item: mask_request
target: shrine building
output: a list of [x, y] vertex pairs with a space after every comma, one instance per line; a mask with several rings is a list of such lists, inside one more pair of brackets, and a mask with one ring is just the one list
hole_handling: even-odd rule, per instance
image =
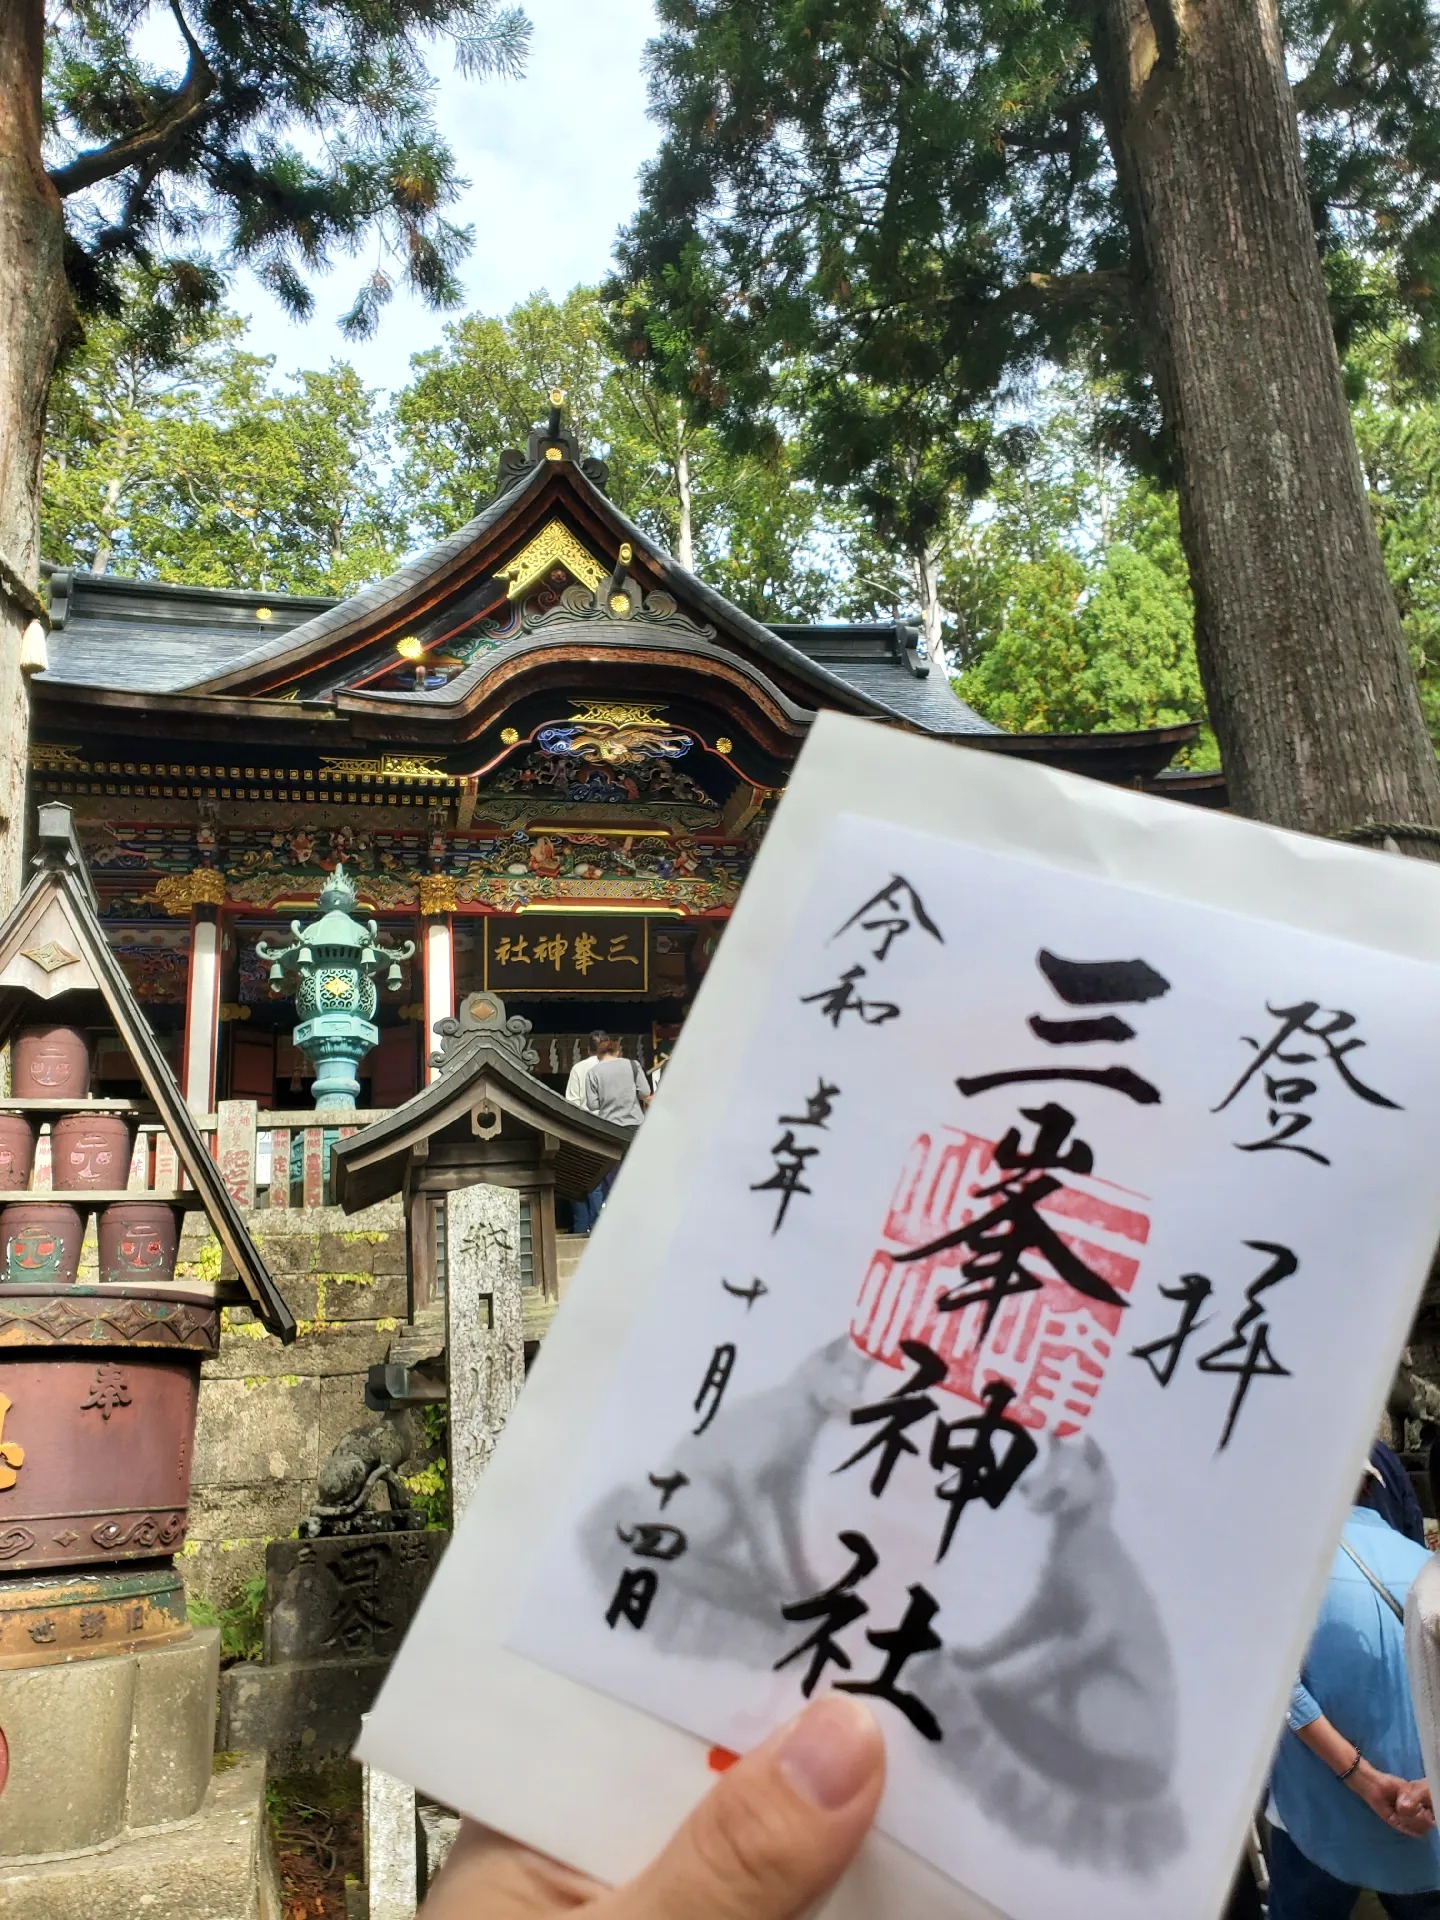
[[[209, 589], [59, 569], [50, 574], [49, 668], [33, 680], [31, 796], [72, 806], [111, 941], [194, 1113], [211, 1114], [227, 1098], [270, 1110], [307, 1106], [310, 1065], [291, 1044], [293, 980], [277, 995], [256, 946], [311, 913], [327, 873], [342, 859], [389, 946], [414, 940], [416, 956], [379, 1000], [380, 1044], [362, 1065], [361, 1108], [392, 1109], [425, 1084], [435, 1024], [481, 988], [533, 1023], [539, 1077], [560, 1088], [592, 1028], [605, 1027], [648, 1067], [674, 1042], [813, 717], [826, 707], [955, 743], [1207, 802], [1218, 798], [1218, 777], [1166, 773], [1194, 726], [1083, 736], [1009, 735], [977, 716], [924, 658], [916, 629], [902, 624], [762, 626], [679, 566], [608, 499], [604, 463], [583, 456], [554, 397], [550, 418], [500, 464], [496, 489], [470, 522], [395, 573], [345, 600]], [[129, 1055], [101, 1046], [95, 1091], [129, 1094]]]

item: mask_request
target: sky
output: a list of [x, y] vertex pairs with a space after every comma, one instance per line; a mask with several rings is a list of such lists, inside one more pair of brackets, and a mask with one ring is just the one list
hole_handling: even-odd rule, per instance
[[654, 153], [658, 130], [647, 117], [641, 51], [655, 29], [652, 0], [526, 0], [534, 31], [525, 79], [473, 81], [448, 73], [439, 88], [435, 118], [470, 186], [448, 217], [475, 228], [475, 245], [463, 268], [466, 306], [451, 315], [433, 313], [416, 298], [398, 289], [371, 341], [349, 342], [335, 324], [374, 262], [372, 253], [341, 261], [328, 280], [314, 282], [315, 312], [309, 323], [297, 323], [247, 274], [236, 279], [231, 302], [250, 318], [250, 350], [275, 355], [277, 375], [347, 359], [370, 385], [389, 393], [406, 382], [410, 355], [440, 342], [444, 323], [462, 311], [503, 312], [541, 287], [558, 296], [579, 282], [599, 280], [609, 266], [615, 234], [636, 206], [638, 168]]

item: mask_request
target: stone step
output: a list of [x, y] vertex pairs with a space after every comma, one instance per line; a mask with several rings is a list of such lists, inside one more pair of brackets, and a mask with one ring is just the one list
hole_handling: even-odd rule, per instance
[[403, 1323], [392, 1343], [387, 1357], [392, 1364], [414, 1367], [436, 1358], [444, 1351], [445, 1343], [444, 1309], [441, 1305], [422, 1310], [414, 1321]]

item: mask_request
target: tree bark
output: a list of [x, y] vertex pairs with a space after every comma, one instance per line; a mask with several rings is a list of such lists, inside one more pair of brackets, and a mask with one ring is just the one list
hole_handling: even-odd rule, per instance
[[921, 626], [926, 658], [932, 670], [944, 674], [945, 670], [942, 623], [942, 609], [939, 594], [940, 547], [933, 547], [912, 555], [921, 619]]
[[686, 421], [677, 405], [677, 445], [675, 467], [675, 476], [678, 510], [676, 559], [686, 571], [694, 573], [693, 513], [691, 480], [686, 433]]
[[1176, 445], [1181, 522], [1194, 585], [1199, 663], [1236, 810], [1284, 826], [1325, 834], [1378, 821], [1440, 825], [1440, 776], [1367, 501], [1330, 325], [1303, 177], [1300, 142], [1275, 3], [1271, 0], [1100, 0], [1097, 51], [1109, 138], [1129, 216], [1158, 387]]
[[38, 579], [40, 462], [47, 395], [59, 352], [74, 323], [64, 271], [62, 205], [41, 164], [41, 83], [44, 19], [44, 0], [5, 0], [0, 7], [0, 564], [0, 817], [0, 911], [15, 899], [22, 876], [29, 699], [19, 667], [19, 640], [34, 613], [33, 592]]

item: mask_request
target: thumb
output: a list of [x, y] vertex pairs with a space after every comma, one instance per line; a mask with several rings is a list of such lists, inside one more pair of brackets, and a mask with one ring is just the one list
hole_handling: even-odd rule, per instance
[[860, 1702], [832, 1693], [818, 1701], [727, 1772], [686, 1821], [664, 1852], [628, 1887], [614, 1894], [615, 1920], [792, 1920], [833, 1885], [855, 1854], [875, 1814], [884, 1784], [884, 1744], [878, 1725]]

